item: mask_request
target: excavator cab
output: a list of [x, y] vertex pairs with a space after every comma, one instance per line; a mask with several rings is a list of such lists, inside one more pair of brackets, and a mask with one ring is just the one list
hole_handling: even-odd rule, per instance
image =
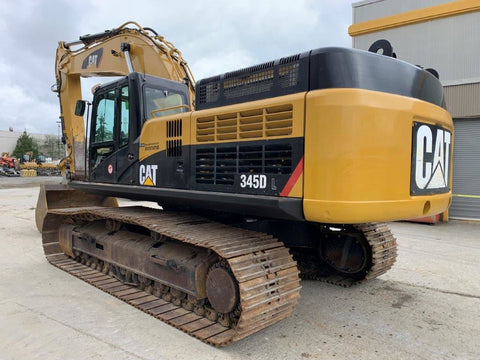
[[[92, 115], [86, 156], [87, 180], [91, 182], [134, 185], [138, 183], [139, 163], [139, 138], [142, 127], [149, 119], [189, 111], [191, 102], [187, 84], [177, 82], [154, 76], [133, 72], [127, 76], [115, 81], [100, 86], [94, 93]], [[73, 189], [65, 185], [41, 185], [40, 193], [36, 210], [36, 221], [37, 227], [41, 232], [46, 214], [49, 209], [62, 208], [69, 206], [118, 206], [116, 199], [111, 197], [99, 195], [90, 195], [86, 198], [85, 193]], [[76, 102], [75, 115], [83, 117], [86, 102], [80, 100]]]
[[134, 72], [117, 81], [106, 84], [97, 89], [94, 95], [89, 141], [88, 160], [88, 177], [90, 181], [106, 183], [129, 184], [135, 184], [138, 172], [138, 154], [139, 144], [138, 140], [143, 124], [150, 119], [163, 116], [189, 111], [190, 100], [187, 85], [165, 79]]

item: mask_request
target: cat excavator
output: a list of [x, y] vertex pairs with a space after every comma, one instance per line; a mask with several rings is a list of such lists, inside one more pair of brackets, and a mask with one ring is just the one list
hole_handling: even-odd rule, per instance
[[[374, 279], [389, 270], [397, 258], [396, 240], [384, 222], [437, 214], [446, 210], [451, 200], [453, 125], [445, 106], [442, 86], [435, 76], [421, 68], [387, 56], [359, 50], [332, 47], [316, 49], [196, 81], [179, 50], [152, 29], [130, 22], [112, 30], [80, 37], [78, 41], [58, 43], [54, 89], [60, 100], [62, 132], [68, 155], [61, 161], [67, 184], [42, 186], [35, 214], [47, 260], [55, 266], [165, 322], [209, 344], [221, 347], [245, 337], [290, 316], [300, 296], [300, 279], [311, 279], [346, 287]], [[81, 100], [81, 77], [114, 76], [118, 78], [95, 88], [92, 103]], [[118, 206], [117, 198], [147, 201], [160, 206]]]

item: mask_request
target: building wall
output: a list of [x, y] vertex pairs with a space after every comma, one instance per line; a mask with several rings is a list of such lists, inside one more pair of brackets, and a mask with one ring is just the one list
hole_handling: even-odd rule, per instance
[[[15, 148], [18, 138], [24, 133], [22, 132], [0, 131], [0, 152], [8, 152], [12, 154]], [[42, 144], [46, 140], [47, 136], [58, 138], [58, 134], [45, 135], [47, 134], [32, 134], [28, 134], [33, 137], [37, 142], [38, 144]], [[59, 151], [55, 151], [48, 155], [54, 156]], [[63, 153], [63, 150], [60, 152]]]
[[[447, 107], [453, 118], [468, 118], [480, 116], [480, 82], [478, 83], [468, 84], [444, 87]], [[480, 141], [480, 139], [476, 140]]]
[[353, 23], [357, 23], [367, 21], [384, 17], [413, 10], [425, 8], [434, 5], [450, 2], [452, 0], [365, 0], [353, 4], [354, 11], [353, 12]]
[[[396, 27], [364, 34], [353, 37], [353, 47], [355, 48], [367, 50], [374, 41], [381, 39], [387, 39], [391, 43], [398, 58], [414, 64], [436, 69], [444, 86], [455, 85], [466, 83], [480, 82], [480, 23], [480, 12], [465, 13], [450, 17], [439, 18], [432, 21], [416, 23], [405, 26]], [[373, 9], [384, 3], [391, 5], [389, 9], [393, 12], [393, 4], [405, 2], [386, 0], [362, 7]], [[442, 0], [439, 0], [438, 3], [446, 3]], [[436, 1], [422, 1], [431, 3]], [[354, 6], [354, 11], [358, 10]], [[405, 7], [404, 3], [401, 8]]]
[[15, 148], [16, 144], [18, 138], [22, 133], [6, 131], [0, 131], [0, 153], [7, 152], [11, 154], [12, 154]]

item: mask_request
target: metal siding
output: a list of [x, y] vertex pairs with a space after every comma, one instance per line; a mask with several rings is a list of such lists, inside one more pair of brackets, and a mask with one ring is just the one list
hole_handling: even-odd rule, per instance
[[409, 11], [425, 8], [450, 2], [452, 1], [450, 0], [382, 0], [376, 1], [365, 1], [352, 4], [354, 12], [354, 23], [357, 23], [371, 20]]
[[392, 45], [399, 59], [426, 67], [435, 68], [440, 74], [441, 81], [446, 85], [450, 82], [461, 81], [466, 82], [478, 82], [480, 78], [480, 36], [480, 11], [456, 16], [386, 30], [354, 37], [354, 48], [367, 50], [373, 42], [379, 39], [387, 39]]
[[476, 119], [458, 119], [454, 120], [455, 132], [453, 165], [453, 192], [454, 196], [450, 210], [450, 218], [473, 219], [480, 219], [480, 118]]
[[445, 92], [445, 97], [448, 111], [450, 112], [453, 118], [472, 117], [480, 116], [480, 83], [476, 83], [474, 84], [470, 84], [455, 86], [449, 86], [444, 88]]

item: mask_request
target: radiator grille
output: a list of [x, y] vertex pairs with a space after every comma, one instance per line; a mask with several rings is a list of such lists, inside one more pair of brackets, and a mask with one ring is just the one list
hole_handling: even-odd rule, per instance
[[293, 108], [292, 104], [283, 104], [283, 105], [261, 108], [250, 110], [198, 118], [196, 121], [196, 138], [198, 142], [206, 142], [232, 140], [247, 139], [258, 139], [291, 135], [293, 130]]
[[289, 144], [279, 144], [275, 145], [256, 145], [224, 147], [213, 147], [198, 149], [196, 151], [195, 163], [196, 182], [200, 184], [225, 185], [233, 185], [237, 174], [248, 173], [258, 173], [274, 175], [286, 175], [291, 174], [292, 168], [292, 146]]

